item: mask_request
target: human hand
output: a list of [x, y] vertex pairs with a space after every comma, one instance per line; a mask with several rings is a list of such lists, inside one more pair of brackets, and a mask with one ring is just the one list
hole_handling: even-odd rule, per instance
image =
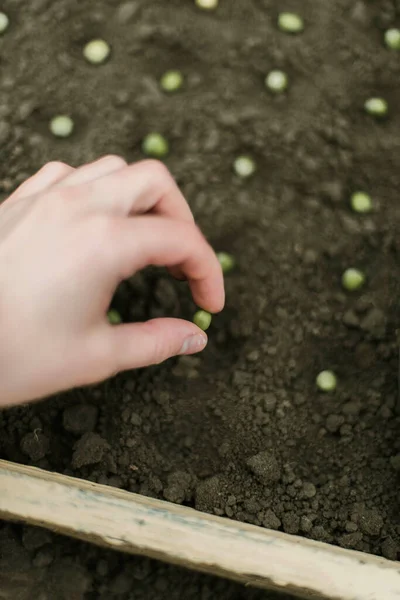
[[196, 226], [189, 207], [163, 163], [148, 160], [129, 166], [119, 157], [109, 156], [77, 169], [58, 162], [49, 163], [17, 189], [0, 207], [0, 405], [10, 405], [40, 398], [68, 388], [95, 383], [121, 371], [157, 363], [177, 354], [191, 354], [202, 350], [207, 344], [206, 334], [190, 322], [178, 319], [161, 318], [142, 323], [109, 325], [107, 312], [116, 288], [120, 282], [149, 265], [166, 266], [173, 274], [187, 277], [195, 303], [210, 312], [219, 312], [224, 306], [223, 276], [215, 254]]

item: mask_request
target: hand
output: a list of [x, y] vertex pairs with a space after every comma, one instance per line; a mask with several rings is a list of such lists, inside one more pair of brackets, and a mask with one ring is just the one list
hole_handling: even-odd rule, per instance
[[49, 163], [22, 185], [0, 207], [0, 404], [9, 405], [43, 397], [68, 388], [98, 382], [120, 371], [159, 363], [174, 355], [195, 353], [202, 350], [208, 341], [206, 335], [191, 322], [177, 319], [160, 318], [143, 323], [109, 325], [107, 312], [116, 288], [120, 282], [149, 265], [165, 266], [175, 274], [187, 277], [195, 303], [210, 312], [219, 312], [224, 306], [223, 276], [215, 254], [196, 226], [189, 207], [166, 168], [157, 161], [145, 161], [129, 166], [119, 157], [109, 156], [77, 169], [58, 162]]

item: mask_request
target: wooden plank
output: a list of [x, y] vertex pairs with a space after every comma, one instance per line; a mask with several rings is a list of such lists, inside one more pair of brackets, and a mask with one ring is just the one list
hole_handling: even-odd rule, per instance
[[332, 546], [202, 513], [186, 507], [152, 499], [98, 484], [0, 460], [0, 518], [34, 524], [107, 547], [131, 553], [144, 555], [211, 574], [225, 577], [258, 587], [289, 592], [300, 597], [337, 600], [400, 600], [400, 572], [399, 563], [377, 558], [370, 555], [337, 548]]

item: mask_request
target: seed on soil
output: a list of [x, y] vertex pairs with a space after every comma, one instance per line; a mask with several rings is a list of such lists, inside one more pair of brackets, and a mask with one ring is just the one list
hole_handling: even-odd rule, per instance
[[234, 170], [237, 175], [242, 178], [247, 178], [253, 175], [256, 169], [256, 166], [254, 161], [251, 157], [242, 155], [236, 158], [233, 165]]
[[287, 88], [288, 84], [288, 79], [287, 74], [280, 70], [272, 70], [267, 76], [265, 80], [265, 85], [271, 92], [276, 93], [280, 93], [284, 92]]
[[86, 44], [83, 50], [83, 56], [89, 63], [98, 65], [103, 63], [106, 61], [110, 54], [111, 49], [107, 42], [101, 39], [92, 40]]
[[332, 371], [328, 370], [324, 370], [319, 373], [316, 378], [316, 384], [319, 390], [326, 392], [330, 392], [335, 390], [337, 385], [337, 377]]
[[64, 115], [59, 115], [52, 118], [49, 125], [51, 133], [56, 137], [65, 138], [69, 137], [72, 133], [74, 129], [74, 123], [70, 116]]
[[364, 106], [365, 111], [372, 116], [379, 118], [386, 116], [388, 112], [388, 105], [386, 101], [382, 98], [376, 97], [372, 97], [365, 101]]
[[182, 87], [183, 83], [183, 76], [181, 72], [176, 70], [172, 70], [165, 72], [160, 81], [160, 85], [163, 90], [170, 93], [178, 90]]
[[193, 322], [201, 329], [205, 331], [209, 328], [212, 320], [212, 318], [211, 314], [203, 310], [198, 310], [195, 314], [193, 318]]
[[122, 319], [119, 313], [119, 312], [114, 309], [112, 309], [108, 311], [107, 316], [108, 320], [111, 325], [116, 325], [122, 323]]
[[197, 7], [202, 9], [205, 10], [213, 10], [217, 8], [218, 4], [218, 0], [195, 0], [195, 3]]
[[386, 31], [384, 35], [384, 40], [387, 47], [392, 50], [396, 50], [399, 51], [400, 49], [400, 29], [392, 28]]
[[169, 146], [168, 142], [161, 134], [157, 133], [149, 133], [144, 139], [142, 143], [142, 150], [145, 155], [157, 158], [162, 158], [168, 154], [169, 150]]
[[349, 268], [344, 271], [342, 278], [342, 284], [345, 289], [349, 291], [355, 291], [361, 288], [364, 284], [366, 279], [364, 273], [358, 269], [354, 268]]
[[9, 24], [9, 18], [5, 13], [1, 12], [0, 13], [0, 34], [4, 33], [8, 28]]
[[368, 213], [372, 211], [373, 205], [371, 197], [366, 193], [361, 191], [357, 191], [352, 194], [350, 201], [351, 207], [355, 212], [360, 213]]
[[235, 267], [235, 260], [233, 256], [225, 252], [220, 252], [218, 253], [217, 254], [217, 258], [221, 266], [223, 273], [226, 274], [232, 271]]
[[278, 22], [278, 26], [281, 31], [288, 33], [298, 33], [302, 32], [304, 28], [304, 24], [303, 20], [298, 14], [285, 12], [280, 14], [279, 13]]

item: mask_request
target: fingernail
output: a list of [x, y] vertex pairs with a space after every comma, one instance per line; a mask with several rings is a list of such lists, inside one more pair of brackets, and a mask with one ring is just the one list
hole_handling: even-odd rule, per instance
[[208, 339], [207, 336], [200, 334], [196, 334], [186, 338], [183, 344], [179, 354], [183, 355], [192, 354], [200, 351], [204, 349], [207, 344]]

